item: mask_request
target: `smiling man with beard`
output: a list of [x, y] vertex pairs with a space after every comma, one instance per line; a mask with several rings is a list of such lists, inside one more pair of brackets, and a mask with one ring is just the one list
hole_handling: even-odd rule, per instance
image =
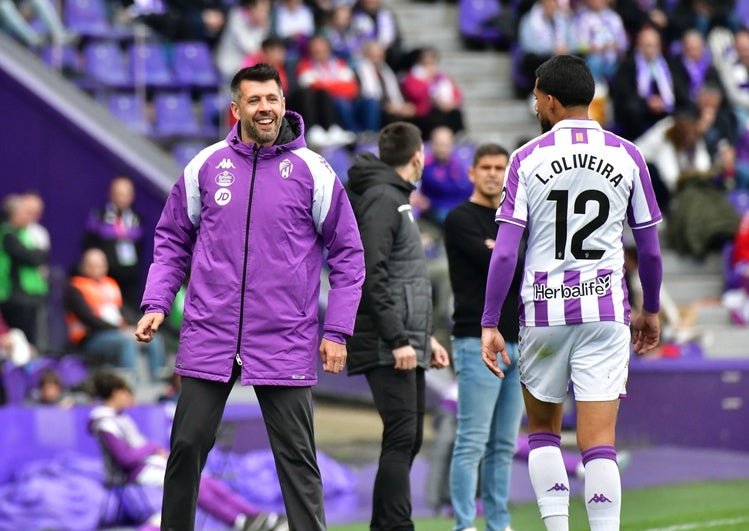
[[[162, 530], [193, 530], [200, 473], [215, 439], [226, 401], [235, 381], [254, 386], [271, 445], [288, 518], [288, 528], [313, 531], [326, 529], [321, 478], [315, 454], [311, 389], [317, 379], [316, 352], [318, 348], [325, 372], [340, 373], [347, 359], [346, 338], [352, 334], [364, 276], [363, 250], [356, 222], [344, 188], [326, 160], [305, 146], [303, 117], [286, 109], [278, 71], [266, 63], [240, 70], [231, 81], [231, 111], [238, 121], [225, 140], [203, 150], [189, 163], [172, 190], [155, 231], [154, 254], [141, 307], [144, 313], [135, 332], [140, 341], [150, 341], [162, 322], [190, 268], [175, 374], [181, 375], [181, 388], [171, 435], [171, 448], [165, 476]], [[331, 288], [320, 341], [318, 331], [318, 300], [324, 249], [327, 253]]]

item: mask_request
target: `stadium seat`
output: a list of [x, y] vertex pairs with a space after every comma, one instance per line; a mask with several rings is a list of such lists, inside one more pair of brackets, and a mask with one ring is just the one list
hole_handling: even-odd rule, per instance
[[200, 41], [175, 42], [173, 50], [173, 67], [176, 79], [182, 86], [203, 89], [217, 89], [220, 83], [218, 73], [215, 66], [210, 48], [206, 42]]
[[164, 45], [159, 42], [133, 42], [128, 47], [127, 54], [129, 59], [130, 73], [136, 85], [157, 88], [174, 88], [179, 86], [167, 59]]
[[108, 95], [106, 102], [106, 106], [111, 113], [131, 130], [141, 134], [148, 134], [151, 130], [151, 126], [147, 118], [144, 101], [136, 93], [130, 92], [125, 92]]
[[105, 39], [117, 39], [128, 38], [132, 36], [132, 31], [127, 28], [116, 27], [110, 22], [108, 8], [105, 0], [65, 0], [63, 12], [65, 26], [71, 31], [85, 37]]
[[203, 132], [193, 110], [193, 105], [190, 94], [186, 91], [167, 91], [156, 93], [153, 100], [155, 120], [152, 134], [157, 137], [197, 137], [202, 136]]
[[83, 73], [80, 60], [76, 48], [72, 45], [67, 44], [58, 46], [49, 45], [44, 47], [41, 52], [41, 57], [45, 64], [54, 69], [61, 71], [66, 75], [79, 75]]
[[491, 20], [499, 16], [503, 8], [499, 0], [460, 0], [458, 7], [459, 32], [466, 45], [474, 47], [484, 45], [495, 45], [508, 41], [508, 36], [504, 35], [497, 25], [492, 25]]
[[205, 135], [210, 138], [217, 138], [225, 137], [228, 131], [221, 131], [220, 127], [225, 118], [229, 103], [224, 101], [224, 97], [215, 92], [206, 92], [201, 97], [201, 118]]
[[205, 143], [191, 142], [179, 142], [174, 145], [171, 151], [174, 158], [180, 167], [184, 168], [206, 145]]
[[348, 179], [348, 170], [352, 163], [352, 158], [348, 149], [344, 146], [330, 146], [322, 149], [321, 154], [328, 162], [341, 181], [345, 184]]
[[111, 88], [132, 88], [133, 84], [128, 66], [121, 49], [117, 42], [111, 41], [92, 41], [84, 46], [84, 66], [87, 77], [93, 82]]
[[19, 367], [15, 366], [9, 362], [5, 362], [2, 371], [2, 383], [5, 390], [7, 404], [23, 404], [27, 396], [28, 388], [28, 382], [27, 375], [23, 367]]

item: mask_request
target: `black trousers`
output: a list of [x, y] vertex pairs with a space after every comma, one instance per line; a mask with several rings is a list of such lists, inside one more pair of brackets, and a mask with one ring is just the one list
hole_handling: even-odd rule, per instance
[[[326, 529], [321, 475], [317, 464], [314, 437], [311, 387], [255, 386], [256, 392], [273, 453], [290, 529], [297, 530], [321, 531]], [[208, 453], [214, 444], [228, 396], [239, 373], [237, 365], [228, 384], [183, 376], [171, 434], [171, 448], [165, 475], [161, 531], [190, 531], [194, 529], [200, 474], [205, 465]]]
[[378, 367], [367, 372], [366, 377], [372, 392], [375, 405], [383, 422], [383, 435], [378, 469], [374, 484], [372, 512], [370, 527], [371, 531], [413, 531], [410, 475], [411, 467], [423, 441], [423, 427], [425, 411], [425, 374], [423, 368], [407, 371], [397, 370], [392, 367]]

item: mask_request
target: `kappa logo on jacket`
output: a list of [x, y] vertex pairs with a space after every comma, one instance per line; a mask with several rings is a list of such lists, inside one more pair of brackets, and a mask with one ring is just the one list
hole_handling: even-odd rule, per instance
[[287, 158], [279, 163], [279, 170], [281, 177], [285, 179], [289, 178], [293, 170], [293, 163]]
[[223, 158], [216, 167], [218, 169], [222, 169], [226, 170], [231, 169], [236, 169], [236, 168], [232, 161], [228, 158]]

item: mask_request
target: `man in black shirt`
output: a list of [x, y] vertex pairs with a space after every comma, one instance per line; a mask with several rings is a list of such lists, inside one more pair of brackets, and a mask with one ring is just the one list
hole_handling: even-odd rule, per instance
[[512, 365], [500, 367], [506, 376], [501, 380], [485, 368], [481, 355], [481, 323], [490, 260], [498, 228], [494, 218], [500, 203], [505, 171], [508, 164], [508, 152], [497, 144], [483, 144], [476, 149], [469, 173], [474, 189], [470, 198], [450, 211], [445, 220], [444, 228], [450, 278], [454, 296], [453, 361], [458, 383], [458, 403], [457, 434], [450, 469], [450, 490], [456, 521], [455, 529], [474, 529], [476, 510], [475, 496], [481, 463], [481, 493], [488, 529], [510, 530], [510, 516], [507, 505], [509, 496], [510, 473], [523, 407], [517, 362], [518, 354], [517, 346], [519, 329], [518, 300], [523, 264], [520, 260], [502, 312], [498, 328], [505, 338]]

